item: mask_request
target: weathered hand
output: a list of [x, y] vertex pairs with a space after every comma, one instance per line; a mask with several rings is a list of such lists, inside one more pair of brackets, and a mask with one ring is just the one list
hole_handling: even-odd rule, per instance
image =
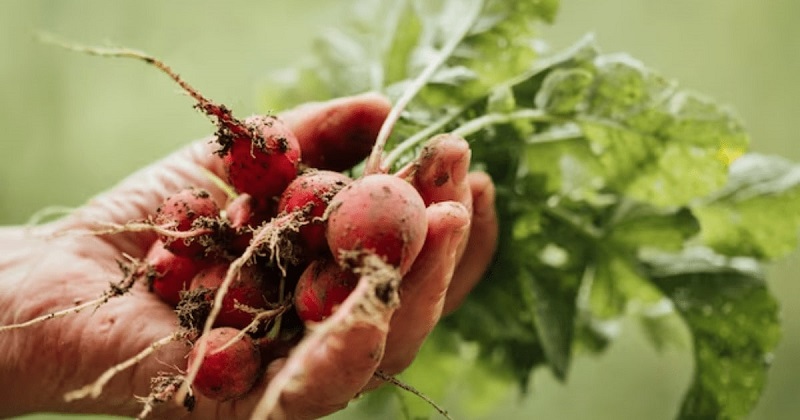
[[[343, 408], [357, 393], [378, 385], [372, 376], [377, 367], [391, 374], [399, 372], [410, 364], [424, 340], [442, 315], [453, 310], [481, 277], [494, 251], [497, 230], [492, 181], [482, 173], [467, 174], [469, 151], [462, 139], [447, 138], [430, 143], [428, 157], [403, 173], [416, 186], [428, 205], [428, 234], [422, 251], [400, 285], [400, 308], [382, 307], [366, 321], [356, 310], [355, 298], [349, 300], [326, 322], [332, 327], [312, 330], [306, 339], [313, 342], [268, 365], [265, 377], [246, 398], [222, 403], [199, 397], [191, 414], [177, 404], [163, 404], [157, 408], [152, 417], [233, 418], [248, 418], [266, 390], [277, 397], [268, 414], [275, 418], [314, 418]], [[160, 372], [186, 368], [187, 343], [173, 342], [111, 380], [98, 399], [87, 398], [66, 403], [63, 394], [92, 382], [109, 367], [126, 359], [178, 329], [172, 309], [146, 290], [145, 284], [137, 284], [132, 291], [97, 308], [46, 321], [24, 329], [0, 332], [0, 404], [0, 417], [37, 411], [84, 412], [135, 415], [142, 405], [132, 397], [148, 395], [150, 379]], [[125, 254], [141, 259], [154, 240], [154, 234], [129, 232], [107, 236], [49, 235], [56, 230], [90, 228], [101, 222], [125, 223], [150, 216], [167, 195], [190, 184], [209, 189], [221, 202], [223, 193], [214, 187], [201, 168], [223, 176], [222, 164], [208, 141], [200, 141], [135, 174], [60, 221], [34, 228], [10, 227], [0, 229], [0, 325], [18, 323], [98, 297], [122, 276], [116, 262]], [[304, 160], [313, 166], [341, 166], [366, 155], [390, 106], [381, 96], [369, 94], [322, 103], [306, 105], [280, 115], [299, 136]]]

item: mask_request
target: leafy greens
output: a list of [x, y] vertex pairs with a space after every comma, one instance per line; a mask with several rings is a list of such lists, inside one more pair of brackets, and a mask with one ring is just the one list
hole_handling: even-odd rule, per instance
[[[552, 22], [558, 7], [558, 0], [424, 0], [362, 1], [354, 24], [327, 32], [315, 47], [315, 56], [273, 79], [264, 95], [266, 108], [279, 109], [305, 102], [377, 89], [396, 99], [431, 59], [453, 40], [456, 46], [406, 109], [391, 136], [389, 159], [396, 167], [413, 159], [421, 141], [433, 134], [448, 131], [463, 135], [471, 144], [474, 168], [489, 172], [497, 186], [497, 208], [501, 226], [499, 248], [492, 267], [464, 305], [437, 328], [423, 362], [449, 367], [468, 345], [482, 375], [514, 381], [526, 390], [532, 370], [546, 365], [558, 379], [566, 380], [575, 352], [600, 352], [614, 339], [620, 319], [633, 315], [652, 327], [650, 338], [657, 347], [676, 339], [668, 329], [659, 329], [659, 318], [679, 315], [691, 334], [696, 368], [678, 418], [741, 418], [751, 411], [761, 393], [769, 359], [779, 337], [778, 308], [761, 275], [759, 263], [782, 256], [796, 247], [800, 217], [800, 166], [779, 158], [745, 154], [749, 138], [734, 113], [656, 73], [626, 54], [602, 54], [590, 36], [563, 52], [545, 56], [535, 35], [538, 21]], [[414, 366], [406, 376], [414, 377]]]

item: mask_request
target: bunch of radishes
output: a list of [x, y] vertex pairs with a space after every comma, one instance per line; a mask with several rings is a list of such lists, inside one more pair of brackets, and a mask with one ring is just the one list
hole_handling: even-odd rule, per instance
[[[306, 159], [297, 137], [280, 118], [270, 115], [237, 120], [228, 108], [206, 99], [159, 59], [134, 50], [61, 45], [90, 54], [140, 59], [166, 73], [196, 101], [196, 107], [216, 122], [216, 153], [227, 179], [214, 179], [229, 198], [219, 203], [210, 191], [190, 184], [166, 197], [150, 218], [88, 232], [97, 236], [149, 229], [158, 236], [142, 261], [130, 257], [121, 264], [125, 278], [97, 300], [19, 324], [4, 326], [0, 330], [16, 329], [100, 305], [127, 292], [136, 280], [146, 280], [150, 291], [175, 309], [179, 327], [174, 333], [155, 342], [130, 359], [108, 369], [96, 382], [64, 395], [67, 400], [99, 396], [105, 384], [117, 373], [134, 365], [170, 341], [187, 340], [192, 343], [186, 372], [152, 377], [151, 392], [139, 417], [145, 417], [156, 404], [176, 397], [191, 410], [194, 391], [216, 401], [239, 399], [251, 390], [272, 360], [287, 356], [291, 350], [307, 359], [320, 338], [337, 327], [326, 321], [342, 305], [349, 307], [338, 315], [342, 323], [385, 324], [398, 305], [399, 281], [407, 274], [424, 245], [428, 231], [428, 205], [454, 199], [463, 192], [441, 187], [452, 177], [462, 179], [469, 165], [469, 147], [463, 139], [448, 134], [432, 138], [420, 157], [392, 176], [383, 157], [383, 147], [402, 106], [395, 105], [374, 141], [306, 143]], [[275, 403], [278, 387], [269, 386], [255, 410], [263, 414]], [[368, 340], [376, 339], [373, 329], [361, 325], [350, 335]], [[281, 371], [291, 372], [269, 382], [290, 381], [297, 363], [293, 357]], [[366, 362], [373, 363], [384, 347], [376, 341]], [[379, 379], [400, 382], [380, 371], [374, 372]], [[359, 176], [353, 179], [354, 167], [364, 160]]]
[[[176, 307], [182, 327], [200, 334], [188, 360], [191, 367], [197, 357], [203, 357], [191, 386], [209, 398], [224, 400], [244, 395], [257, 380], [261, 365], [278, 356], [303, 333], [302, 323], [319, 322], [330, 316], [357, 285], [364, 257], [375, 255], [403, 276], [423, 246], [427, 228], [426, 206], [417, 190], [405, 179], [385, 173], [368, 174], [354, 180], [338, 170], [347, 169], [339, 165], [312, 168], [302, 164], [302, 154], [297, 138], [277, 116], [253, 117], [233, 126], [218, 130], [219, 154], [224, 163], [228, 182], [237, 194], [226, 203], [217, 203], [208, 191], [190, 186], [167, 197], [150, 220], [160, 235], [145, 259], [149, 288], [165, 302]], [[343, 162], [348, 165], [365, 157], [353, 155]], [[212, 330], [203, 328], [213, 311]], [[198, 354], [201, 342], [206, 342], [203, 356]]]

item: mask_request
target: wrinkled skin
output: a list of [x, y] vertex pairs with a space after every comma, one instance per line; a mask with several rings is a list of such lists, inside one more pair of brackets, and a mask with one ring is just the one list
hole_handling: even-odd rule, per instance
[[[314, 418], [342, 409], [358, 392], [380, 385], [371, 378], [376, 367], [394, 374], [408, 367], [422, 343], [442, 315], [453, 311], [480, 279], [494, 252], [497, 232], [493, 185], [486, 174], [459, 172], [432, 194], [449, 200], [431, 205], [427, 211], [429, 228], [424, 247], [399, 289], [400, 308], [387, 310], [369, 325], [344, 323], [329, 334], [317, 336], [313, 352], [299, 352], [271, 363], [263, 380], [247, 396], [239, 400], [220, 403], [199, 397], [192, 413], [175, 404], [161, 404], [151, 418], [233, 419], [248, 418], [272, 379], [287, 379], [286, 366], [307, 370], [309, 374], [291, 380], [291, 389], [277, 389], [280, 404], [270, 412], [269, 418]], [[17, 330], [0, 333], [0, 417], [39, 411], [101, 413], [135, 416], [141, 407], [132, 395], [147, 396], [149, 379], [158, 372], [186, 368], [187, 344], [173, 342], [131, 369], [123, 371], [108, 384], [100, 398], [65, 403], [63, 394], [93, 381], [107, 368], [134, 355], [154, 341], [175, 332], [177, 323], [173, 311], [139, 282], [130, 293], [98, 308]], [[53, 236], [49, 233], [67, 228], [91, 228], [96, 221], [124, 222], [149, 216], [167, 195], [189, 184], [210, 189], [220, 203], [224, 198], [198, 167], [224, 175], [221, 160], [211, 153], [214, 147], [207, 141], [199, 141], [136, 173], [111, 190], [98, 196], [64, 220], [36, 228], [0, 227], [0, 325], [15, 323], [95, 298], [121, 277], [116, 261], [123, 253], [142, 258], [156, 237], [149, 233], [127, 233], [108, 236]], [[328, 150], [318, 144], [344, 138], [373, 140], [391, 105], [379, 95], [369, 94], [300, 107], [281, 116], [297, 134], [303, 150]], [[338, 115], [321, 129], [317, 124], [324, 115]], [[347, 373], [332, 380], [328, 372], [341, 372], [341, 366], [348, 366]], [[361, 337], [344, 348], [341, 339]], [[340, 317], [356, 305], [344, 303]]]

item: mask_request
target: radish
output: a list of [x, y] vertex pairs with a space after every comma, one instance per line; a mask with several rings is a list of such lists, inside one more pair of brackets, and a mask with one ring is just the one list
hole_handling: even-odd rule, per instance
[[277, 207], [279, 214], [292, 213], [298, 214], [304, 224], [299, 227], [299, 237], [306, 249], [308, 256], [315, 257], [328, 251], [323, 218], [325, 211], [334, 195], [352, 180], [345, 175], [337, 172], [323, 170], [321, 171], [310, 171], [301, 175], [292, 182], [282, 194]]
[[191, 235], [184, 238], [178, 238], [161, 234], [158, 237], [169, 251], [177, 255], [189, 258], [200, 258], [206, 255], [208, 250], [211, 239], [210, 235], [218, 224], [219, 207], [207, 190], [193, 187], [189, 187], [181, 190], [167, 197], [156, 210], [155, 221], [157, 225], [166, 227], [179, 232], [195, 232], [197, 235]]
[[255, 136], [241, 136], [219, 137], [218, 141], [222, 147], [217, 153], [222, 156], [229, 182], [238, 191], [263, 199], [278, 196], [296, 176], [300, 158], [300, 148], [296, 137], [281, 120], [273, 116], [255, 116], [245, 119], [244, 124], [255, 132]]
[[145, 258], [146, 268], [146, 275], [149, 289], [167, 303], [174, 307], [180, 302], [180, 292], [188, 288], [194, 276], [202, 269], [203, 265], [201, 261], [175, 255], [164, 247], [164, 243], [158, 239], [151, 247]]
[[[284, 357], [299, 339], [303, 324], [322, 321], [336, 314], [303, 341], [273, 381], [279, 382], [268, 390], [301, 389], [310, 386], [327, 386], [337, 407], [366, 384], [380, 362], [390, 317], [398, 304], [398, 284], [421, 250], [427, 233], [426, 203], [410, 183], [398, 176], [386, 175], [388, 164], [380, 158], [391, 128], [410, 95], [404, 94], [383, 123], [361, 179], [354, 181], [339, 173], [315, 170], [297, 178], [302, 155], [299, 140], [282, 121], [273, 116], [255, 116], [239, 121], [227, 107], [211, 102], [184, 81], [169, 66], [155, 58], [133, 50], [83, 48], [92, 54], [138, 58], [166, 73], [196, 101], [195, 106], [216, 122], [218, 150], [230, 185], [241, 195], [227, 206], [224, 219], [209, 192], [198, 188], [186, 188], [167, 198], [157, 210], [153, 222], [114, 226], [115, 231], [154, 230], [161, 241], [148, 254], [152, 290], [170, 303], [180, 294], [178, 313], [181, 330], [154, 343], [158, 345], [200, 334], [190, 354], [184, 379], [167, 378], [164, 389], [157, 388], [152, 401], [157, 402], [164, 391], [180, 386], [173, 394], [185, 403], [189, 386], [209, 398], [222, 401], [243, 397], [261, 377], [261, 353], [248, 333], [255, 331], [265, 358]], [[383, 112], [339, 116], [334, 110], [320, 117], [319, 124], [308, 125], [319, 133], [302, 133], [310, 164], [318, 169], [345, 170], [366, 156]], [[327, 414], [333, 406], [325, 401], [301, 401], [302, 407], [295, 415]], [[110, 377], [121, 369], [136, 364], [153, 351], [153, 346], [111, 370]], [[294, 289], [296, 311], [284, 317], [286, 288]], [[322, 381], [296, 380], [298, 372], [320, 374], [340, 387]], [[294, 270], [302, 268], [298, 256], [314, 258], [294, 285]], [[201, 257], [218, 258], [198, 272]], [[261, 324], [269, 316], [276, 321], [272, 330]], [[258, 409], [254, 417], [267, 418], [271, 411]], [[276, 205], [280, 215], [258, 211]], [[354, 342], [352, 349], [336, 343], [336, 339]], [[270, 268], [255, 264], [265, 257], [270, 259]], [[187, 292], [183, 293], [188, 277], [195, 272]], [[329, 357], [337, 358], [342, 364], [325, 363]], [[347, 312], [334, 313], [346, 301]], [[367, 128], [358, 127], [361, 120], [371, 121]], [[432, 187], [426, 198], [442, 191]], [[433, 187], [441, 187], [435, 177]]]
[[[277, 304], [277, 298], [272, 291], [269, 297], [265, 295], [267, 277], [259, 268], [252, 264], [244, 266], [235, 279], [222, 301], [222, 308], [214, 324], [215, 327], [229, 327], [244, 329], [255, 319], [257, 311], [269, 309], [271, 301]], [[229, 269], [229, 264], [225, 262], [218, 262], [198, 273], [191, 282], [190, 290], [196, 292], [201, 290], [203, 299], [210, 302], [223, 281]], [[250, 309], [237, 308], [237, 303], [245, 306]], [[269, 289], [274, 290], [274, 286]]]
[[407, 182], [395, 176], [384, 174], [374, 174], [365, 176], [349, 184], [335, 195], [328, 207], [326, 236], [329, 247], [339, 264], [346, 265], [352, 263], [353, 257], [357, 260], [366, 253], [374, 253], [399, 270], [401, 274], [407, 273], [423, 245], [427, 230], [426, 207], [418, 192]]
[[197, 349], [202, 345], [207, 347], [198, 371], [192, 385], [199, 393], [209, 398], [219, 401], [231, 400], [245, 395], [253, 386], [259, 377], [261, 364], [260, 353], [249, 336], [241, 335], [238, 339], [230, 341], [240, 333], [237, 329], [224, 327], [213, 329], [198, 339], [188, 357], [188, 364], [192, 365], [198, 357]]
[[309, 264], [298, 281], [293, 299], [296, 311], [299, 317], [304, 321], [320, 322], [330, 316], [335, 310], [350, 294], [358, 284], [358, 276], [351, 271], [341, 267], [333, 260], [325, 259], [323, 260], [316, 260]]

